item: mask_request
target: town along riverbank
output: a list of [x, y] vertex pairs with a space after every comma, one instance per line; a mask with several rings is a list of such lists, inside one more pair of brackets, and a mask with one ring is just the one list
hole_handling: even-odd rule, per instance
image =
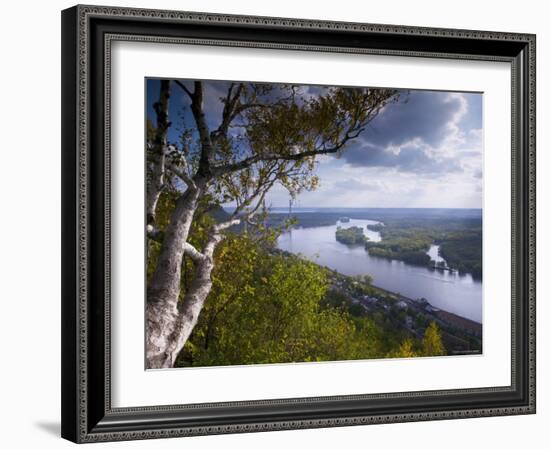
[[422, 339], [427, 328], [431, 322], [435, 322], [441, 330], [443, 342], [449, 355], [482, 354], [482, 324], [477, 322], [435, 307], [424, 298], [414, 299], [372, 285], [367, 281], [357, 277], [345, 276], [333, 270], [329, 270], [331, 283], [332, 295], [339, 300], [345, 302], [357, 312], [374, 318], [376, 322], [381, 322], [397, 331], [404, 333], [417, 340]]

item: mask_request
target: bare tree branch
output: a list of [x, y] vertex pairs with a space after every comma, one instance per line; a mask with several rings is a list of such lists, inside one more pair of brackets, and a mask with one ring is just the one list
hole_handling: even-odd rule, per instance
[[193, 94], [182, 82], [178, 80], [174, 80], [175, 84], [178, 85], [192, 100]]
[[188, 95], [191, 100], [191, 110], [196, 123], [201, 145], [201, 154], [199, 162], [199, 172], [201, 176], [209, 176], [210, 172], [210, 163], [213, 153], [213, 144], [204, 113], [203, 106], [203, 83], [200, 81], [194, 81], [194, 92], [191, 92], [180, 80], [174, 80], [175, 84], [179, 86]]
[[263, 190], [253, 209], [243, 214], [246, 218], [247, 221], [257, 214], [260, 209], [260, 207], [264, 201], [265, 197], [267, 193], [271, 188], [275, 182], [275, 180], [273, 180], [273, 181], [267, 184], [262, 190]]
[[240, 224], [240, 219], [236, 218], [232, 219], [224, 222], [218, 223], [213, 226], [213, 230], [216, 234], [232, 226]]
[[186, 254], [190, 256], [193, 261], [197, 263], [203, 261], [205, 257], [205, 255], [196, 249], [193, 245], [188, 242], [187, 241], [184, 245], [184, 254]]
[[295, 161], [310, 157], [335, 153], [345, 145], [352, 137], [350, 136], [336, 146], [324, 149], [305, 151], [286, 155], [280, 154], [269, 156], [255, 155], [234, 163], [213, 167], [212, 170], [216, 175], [237, 171], [248, 167], [260, 161], [264, 162], [267, 161]]
[[222, 115], [222, 121], [220, 125], [217, 130], [212, 134], [226, 136], [231, 122], [236, 116], [237, 114], [237, 108], [236, 106], [244, 88], [244, 84], [240, 83], [236, 89], [235, 93], [232, 92], [236, 84], [232, 83], [229, 88], [225, 101], [224, 107]]
[[169, 163], [166, 167], [170, 172], [177, 176], [190, 188], [196, 189], [197, 187], [195, 182], [191, 176], [188, 173], [186, 169], [187, 164], [185, 163], [181, 165], [185, 165], [180, 169], [173, 163]]
[[213, 153], [213, 145], [203, 109], [203, 85], [201, 81], [194, 81], [194, 92], [192, 95], [191, 109], [196, 123], [201, 145], [201, 155], [200, 155], [198, 172], [201, 176], [210, 177], [210, 166]]

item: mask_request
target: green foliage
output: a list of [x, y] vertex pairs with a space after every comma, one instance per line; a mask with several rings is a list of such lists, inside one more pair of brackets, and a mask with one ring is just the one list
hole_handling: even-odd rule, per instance
[[371, 285], [372, 285], [374, 278], [370, 275], [366, 274], [362, 276], [361, 275], [361, 280], [364, 284]]
[[397, 349], [389, 352], [388, 357], [395, 358], [404, 358], [430, 356], [440, 356], [448, 354], [442, 341], [441, 332], [435, 321], [432, 321], [425, 332], [422, 341], [420, 342], [409, 337], [404, 338]]
[[387, 258], [401, 260], [407, 263], [415, 265], [428, 265], [430, 261], [430, 257], [424, 251], [420, 251], [394, 250], [386, 248], [376, 247], [369, 247], [368, 250], [370, 255], [374, 256]]
[[430, 258], [426, 253], [433, 241], [433, 239], [429, 232], [421, 228], [401, 228], [376, 225], [368, 225], [369, 229], [379, 231], [383, 237], [383, 240], [379, 242], [366, 242], [366, 248], [370, 255], [401, 260], [411, 264], [422, 265], [428, 265]]
[[481, 227], [475, 230], [450, 233], [440, 240], [440, 254], [447, 262], [451, 266], [462, 272], [470, 272], [474, 278], [482, 279], [482, 236]]
[[155, 137], [156, 131], [156, 129], [151, 119], [148, 118], [146, 121], [146, 136], [147, 142], [151, 142], [152, 143]]
[[351, 245], [364, 244], [367, 238], [364, 234], [363, 228], [355, 226], [348, 228], [343, 228], [338, 226], [336, 230], [335, 237], [338, 242], [343, 243], [347, 245]]
[[426, 330], [422, 342], [422, 351], [424, 356], [439, 356], [446, 355], [447, 353], [441, 337], [441, 332], [435, 321], [432, 321]]
[[414, 341], [410, 338], [406, 338], [401, 344], [397, 350], [390, 353], [388, 357], [395, 358], [407, 358], [416, 357], [422, 355], [416, 350]]
[[[158, 229], [162, 232], [164, 231], [170, 220], [170, 216], [174, 208], [177, 197], [175, 193], [165, 191], [160, 196], [157, 205], [155, 222]], [[147, 262], [147, 279], [149, 279], [152, 275], [156, 267], [158, 257], [160, 250], [160, 242], [155, 241], [148, 239], [147, 243], [148, 247]]]
[[[343, 292], [339, 290], [333, 288], [329, 288], [321, 302], [321, 306], [326, 308], [330, 308], [343, 310], [350, 309], [352, 305], [349, 300], [349, 297]], [[355, 316], [360, 316], [361, 314], [359, 311]]]
[[247, 235], [232, 234], [224, 241], [216, 253], [216, 267], [213, 274], [213, 288], [191, 337], [178, 357], [177, 366], [195, 366], [232, 365], [383, 358], [400, 344], [403, 338], [402, 333], [395, 330], [390, 322], [383, 318], [379, 321], [367, 315], [362, 307], [351, 303], [348, 297], [329, 288], [327, 270], [313, 263], [291, 256], [273, 253], [268, 247]]
[[481, 279], [482, 275], [482, 229], [478, 220], [435, 219], [428, 220], [410, 219], [393, 219], [386, 220], [385, 225], [368, 225], [368, 229], [380, 232], [383, 239], [379, 242], [367, 242], [365, 246], [370, 255], [400, 260], [413, 264], [433, 267], [433, 263], [426, 253], [432, 243], [440, 245], [440, 254], [446, 261], [448, 266], [461, 272], [470, 272], [474, 278]]
[[212, 291], [190, 340], [186, 345], [178, 361], [179, 365], [207, 366], [214, 365], [336, 360], [360, 358], [368, 358], [376, 354], [375, 347], [369, 340], [366, 325], [360, 333], [347, 311], [341, 308], [327, 307], [324, 300], [327, 290], [327, 272], [315, 264], [292, 257], [270, 254], [246, 236], [232, 236], [223, 245], [217, 255]]
[[[198, 248], [202, 248], [208, 237], [208, 233], [214, 223], [221, 220], [227, 215], [221, 208], [214, 206], [209, 202], [209, 198], [205, 196], [200, 203], [191, 226], [191, 230], [189, 236], [189, 243]], [[175, 207], [178, 198], [180, 194], [171, 190], [167, 190], [160, 195], [157, 206], [155, 223], [158, 229], [163, 233], [170, 220], [171, 215]], [[147, 277], [150, 278], [156, 267], [158, 255], [160, 251], [161, 243], [148, 239]], [[180, 299], [185, 294], [187, 282], [193, 278], [194, 272], [194, 265], [189, 257], [184, 256], [182, 267], [182, 289], [180, 293]]]

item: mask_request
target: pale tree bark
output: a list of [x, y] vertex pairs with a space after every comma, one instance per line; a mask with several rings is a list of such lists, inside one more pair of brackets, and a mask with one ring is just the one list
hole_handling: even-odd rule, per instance
[[[183, 256], [187, 250], [197, 265], [206, 264], [205, 255], [195, 249], [187, 242], [190, 228], [201, 196], [206, 189], [208, 178], [204, 176], [209, 170], [209, 162], [212, 146], [202, 107], [202, 83], [196, 81], [194, 94], [185, 89], [190, 96], [192, 102], [191, 106], [199, 132], [202, 150], [197, 174], [193, 178], [180, 175], [181, 179], [187, 183], [187, 190], [180, 196], [164, 233], [155, 271], [148, 283], [146, 310], [146, 360], [147, 368], [164, 368], [173, 366], [177, 353], [174, 348], [184, 345], [179, 343], [182, 339], [181, 335], [185, 326], [185, 315], [177, 308], [180, 294], [181, 271]], [[195, 278], [189, 291], [200, 280]], [[156, 110], [158, 118], [161, 111], [160, 107]], [[207, 271], [209, 278], [212, 267]], [[161, 99], [163, 90], [161, 86]], [[158, 105], [163, 103], [159, 100]], [[214, 243], [212, 253], [215, 247]]]
[[[149, 368], [168, 368], [173, 366], [177, 356], [190, 336], [197, 323], [201, 312], [212, 287], [211, 273], [214, 267], [214, 252], [217, 246], [223, 239], [222, 230], [233, 225], [239, 224], [240, 220], [235, 219], [213, 227], [207, 243], [202, 253], [189, 245], [185, 245], [186, 251], [196, 263], [196, 273], [181, 303], [174, 308], [170, 310], [169, 327], [163, 333], [161, 341], [162, 345], [162, 351], [156, 354], [148, 356]], [[156, 314], [160, 311], [155, 307], [152, 311]]]
[[179, 314], [178, 303], [180, 288], [182, 259], [186, 248], [189, 232], [202, 190], [205, 186], [198, 186], [194, 188], [188, 188], [184, 194], [179, 198], [169, 223], [164, 233], [163, 240], [157, 263], [157, 267], [148, 284], [146, 311], [146, 356], [148, 368], [156, 368], [169, 367], [173, 361], [170, 348], [177, 337], [177, 323]]
[[[188, 197], [182, 201], [187, 192], [178, 201], [170, 223], [164, 235], [163, 246], [156, 270], [149, 284], [146, 310], [147, 336], [146, 359], [148, 368], [168, 368], [173, 366], [177, 356], [190, 336], [198, 321], [199, 316], [212, 287], [211, 273], [214, 267], [214, 252], [224, 237], [222, 233], [225, 229], [238, 224], [243, 220], [248, 221], [257, 213], [271, 184], [255, 191], [249, 199], [236, 208], [229, 220], [212, 226], [202, 253], [186, 241], [201, 191], [195, 188], [188, 190]], [[179, 302], [182, 258], [184, 254], [189, 255], [195, 264], [195, 274], [181, 302]], [[240, 213], [256, 197], [256, 205], [246, 213]]]
[[[195, 180], [194, 187], [189, 188], [178, 200], [169, 224], [164, 233], [161, 250], [155, 272], [149, 282], [146, 310], [146, 331], [147, 335], [146, 358], [148, 368], [168, 368], [173, 366], [176, 358], [191, 334], [198, 321], [199, 316], [212, 287], [211, 273], [214, 267], [214, 253], [218, 245], [223, 239], [223, 231], [232, 226], [239, 224], [243, 219], [247, 221], [257, 213], [271, 185], [267, 185], [262, 189], [257, 189], [248, 201], [243, 202], [233, 213], [229, 220], [212, 226], [207, 241], [202, 252], [198, 250], [187, 241], [191, 224], [201, 195], [205, 188], [205, 181]], [[181, 301], [179, 301], [182, 263], [184, 253], [193, 259], [196, 268], [194, 277]], [[259, 198], [255, 206], [245, 214], [240, 213], [255, 198]]]

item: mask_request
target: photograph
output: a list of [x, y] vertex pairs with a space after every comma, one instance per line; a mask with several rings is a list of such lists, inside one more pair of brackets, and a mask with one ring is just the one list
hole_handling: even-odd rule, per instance
[[[56, 322], [32, 311], [48, 327], [60, 322], [61, 369], [48, 370], [61, 391], [61, 437], [77, 444], [221, 435], [230, 444], [259, 446], [254, 436], [227, 435], [255, 433], [271, 447], [275, 433], [290, 435], [292, 445], [315, 444], [321, 428], [329, 428], [318, 441], [332, 448], [344, 439], [384, 444], [397, 433], [402, 444], [425, 443], [426, 427], [431, 428], [460, 447], [492, 443], [485, 435], [517, 448], [542, 423], [540, 416], [505, 422], [507, 416], [537, 414], [537, 311], [537, 215], [536, 199], [537, 33], [545, 34], [542, 17], [517, 7], [507, 18], [482, 5], [434, 15], [438, 5], [337, 7], [328, 12], [294, 4], [244, 10], [223, 5], [208, 7], [171, 3], [169, 7], [63, 5], [60, 34], [53, 26], [61, 50], [60, 83], [49, 77], [45, 94], [61, 94], [60, 114], [40, 114], [60, 118], [60, 217], [43, 223], [61, 223], [59, 236], [61, 308]], [[33, 245], [39, 207], [51, 208], [51, 200], [36, 201], [43, 183], [27, 185], [32, 219], [13, 222], [30, 228], [21, 234]], [[22, 121], [8, 137], [29, 135], [29, 120]], [[52, 252], [21, 251], [21, 268], [32, 253], [51, 258]], [[52, 359], [50, 343], [32, 362]], [[37, 120], [41, 137], [52, 129], [47, 121]], [[13, 335], [20, 335], [21, 320], [13, 320]], [[40, 163], [44, 177], [56, 172]], [[39, 308], [44, 301], [26, 301]], [[12, 182], [10, 193], [23, 184]]]
[[352, 86], [150, 77], [144, 79], [144, 116], [144, 231], [146, 284], [144, 361], [146, 369], [236, 366], [260, 364], [305, 363], [483, 355], [483, 291], [483, 92], [410, 89], [406, 87]]

